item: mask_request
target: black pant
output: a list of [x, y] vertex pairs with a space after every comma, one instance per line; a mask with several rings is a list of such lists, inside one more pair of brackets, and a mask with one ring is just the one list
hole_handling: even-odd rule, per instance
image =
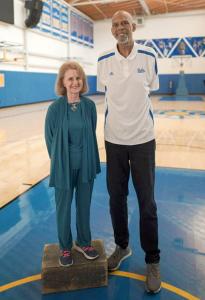
[[132, 180], [138, 198], [140, 217], [140, 236], [141, 246], [145, 253], [145, 259], [146, 263], [154, 263], [159, 262], [160, 257], [159, 255], [160, 251], [158, 248], [158, 229], [157, 210], [156, 203], [154, 199], [155, 164], [155, 140], [143, 144], [128, 146], [115, 144], [105, 141], [105, 145], [107, 158], [107, 186], [110, 197], [110, 210], [115, 239], [115, 243], [121, 247], [126, 248], [129, 242], [128, 217], [127, 203], [128, 187], [128, 183], [131, 169]]

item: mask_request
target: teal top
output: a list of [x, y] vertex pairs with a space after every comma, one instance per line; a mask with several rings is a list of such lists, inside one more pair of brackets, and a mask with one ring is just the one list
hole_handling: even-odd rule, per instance
[[[62, 189], [70, 189], [70, 183], [71, 166], [70, 159], [70, 145], [68, 141], [68, 137], [70, 118], [68, 112], [67, 97], [65, 96], [59, 98], [50, 105], [47, 112], [45, 124], [45, 138], [48, 151], [51, 161], [49, 186], [50, 186]], [[100, 172], [100, 163], [96, 135], [96, 129], [97, 117], [96, 108], [94, 102], [82, 95], [80, 98], [81, 103], [80, 104], [83, 124], [82, 135], [82, 158], [81, 162], [82, 178], [82, 182], [87, 182], [95, 178], [96, 174]]]
[[71, 104], [67, 104], [67, 115], [69, 124], [68, 129], [68, 138], [70, 153], [70, 159], [71, 169], [80, 169], [81, 167], [82, 153], [83, 131], [83, 123], [81, 106], [81, 102], [78, 102], [80, 103], [76, 105], [76, 107], [74, 111], [72, 110], [72, 106]]

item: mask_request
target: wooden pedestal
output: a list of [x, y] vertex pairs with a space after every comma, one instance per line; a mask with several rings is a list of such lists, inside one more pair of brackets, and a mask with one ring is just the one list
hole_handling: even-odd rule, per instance
[[92, 242], [92, 244], [100, 254], [100, 257], [94, 260], [88, 260], [84, 257], [82, 253], [77, 252], [76, 250], [72, 250], [72, 255], [74, 263], [68, 267], [63, 267], [59, 265], [59, 246], [56, 244], [49, 244], [45, 245], [44, 250], [42, 264], [42, 282], [43, 284], [42, 291], [44, 294], [49, 293], [53, 293], [63, 291], [68, 291], [80, 289], [97, 287], [104, 286], [108, 285], [108, 280], [107, 261], [103, 244], [102, 240], [96, 240]]

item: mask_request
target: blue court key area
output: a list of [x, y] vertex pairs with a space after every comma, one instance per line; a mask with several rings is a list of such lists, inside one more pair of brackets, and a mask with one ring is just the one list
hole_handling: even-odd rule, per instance
[[[153, 296], [153, 300], [205, 299], [205, 171], [197, 171], [181, 169], [157, 168], [156, 175], [156, 199], [158, 207], [161, 256], [161, 269], [162, 281], [170, 284], [197, 298], [185, 298], [163, 287], [159, 295]], [[48, 177], [26, 192], [11, 203], [0, 210], [0, 288], [4, 285], [26, 277], [41, 273], [41, 263], [44, 244], [57, 243], [54, 195], [54, 190], [48, 187]], [[90, 299], [107, 300], [147, 300], [151, 299], [144, 290], [144, 282], [134, 279], [110, 275], [108, 287], [89, 289], [64, 293], [41, 295], [41, 281], [30, 282], [4, 291], [0, 294], [0, 300], [58, 300], [85, 300]], [[102, 172], [95, 181], [91, 212], [91, 220], [93, 239], [103, 239], [108, 256], [115, 248], [108, 204], [109, 200], [106, 188], [105, 170], [107, 165], [102, 164]], [[129, 273], [145, 275], [144, 254], [140, 247], [139, 236], [139, 216], [136, 196], [131, 182], [128, 201], [129, 213], [130, 245], [133, 251], [133, 255], [122, 263], [120, 270]], [[75, 205], [73, 205], [72, 218], [73, 237], [75, 237]]]

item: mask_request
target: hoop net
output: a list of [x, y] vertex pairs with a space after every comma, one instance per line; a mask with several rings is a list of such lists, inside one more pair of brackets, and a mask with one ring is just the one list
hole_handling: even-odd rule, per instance
[[190, 55], [175, 55], [171, 57], [172, 59], [172, 67], [177, 68], [179, 68], [183, 70], [184, 68], [191, 67], [192, 65], [192, 56]]

